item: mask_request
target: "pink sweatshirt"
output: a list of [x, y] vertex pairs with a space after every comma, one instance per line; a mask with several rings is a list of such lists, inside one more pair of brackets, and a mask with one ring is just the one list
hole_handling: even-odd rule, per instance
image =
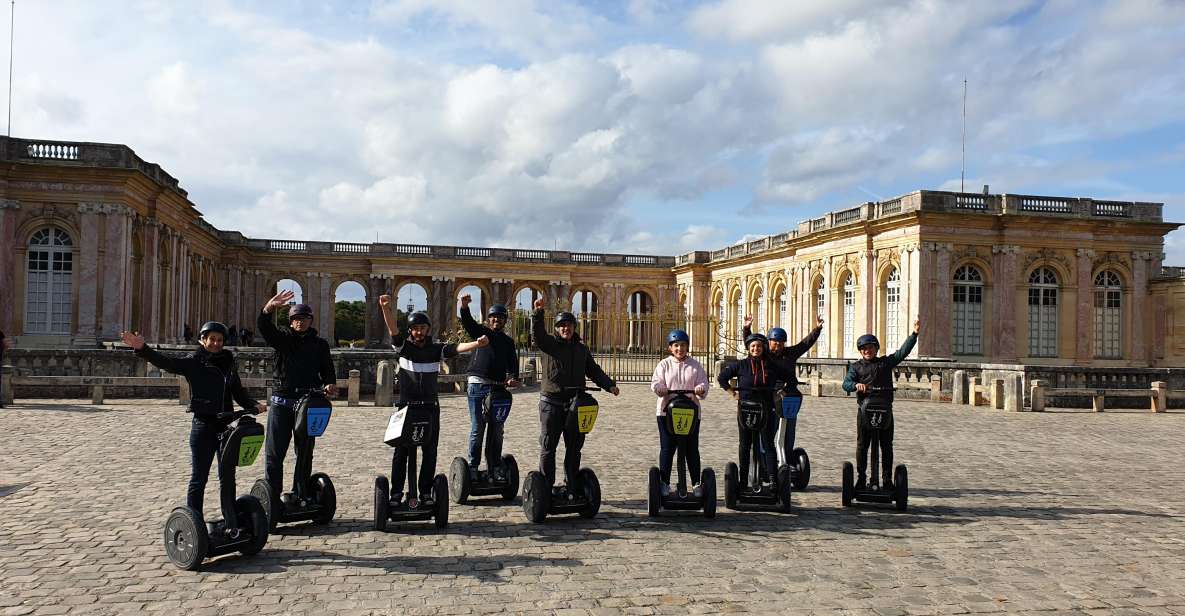
[[[698, 386], [702, 386], [705, 393], [698, 398], [706, 398], [709, 382], [705, 371], [698, 361], [689, 356], [681, 362], [677, 360], [672, 356], [668, 356], [658, 363], [652, 375], [651, 388], [657, 394], [660, 390], [693, 390]], [[657, 403], [656, 416], [664, 416], [664, 407], [672, 396], [668, 394], [660, 397]]]

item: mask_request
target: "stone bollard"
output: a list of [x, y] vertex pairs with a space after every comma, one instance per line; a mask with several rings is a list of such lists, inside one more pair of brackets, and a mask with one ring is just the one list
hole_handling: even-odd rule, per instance
[[191, 401], [191, 392], [190, 385], [187, 379], [181, 376], [177, 376], [179, 391], [179, 404], [188, 407]]
[[982, 399], [979, 390], [981, 379], [980, 377], [972, 377], [968, 379], [968, 393], [971, 406], [979, 406]]
[[525, 365], [525, 368], [522, 375], [522, 381], [524, 385], [534, 385], [537, 379], [537, 370], [535, 358], [528, 358]]
[[92, 385], [91, 389], [92, 397], [92, 404], [97, 405], [102, 405], [104, 402], [104, 385]]
[[7, 405], [11, 405], [14, 400], [14, 389], [12, 383], [12, 379], [15, 373], [13, 366], [0, 366], [0, 403]]
[[1092, 399], [1092, 408], [1094, 412], [1103, 412], [1105, 408], [1105, 397], [1104, 390], [1097, 390]]
[[996, 378], [991, 380], [989, 388], [989, 400], [991, 408], [998, 410], [1004, 409], [1004, 379], [1000, 378]]
[[1155, 413], [1167, 412], [1167, 396], [1168, 392], [1167, 383], [1162, 381], [1156, 381], [1151, 384], [1152, 393], [1151, 398], [1151, 411]]
[[942, 398], [941, 393], [941, 386], [942, 384], [940, 375], [932, 375], [930, 378], [930, 400], [933, 402], [940, 402]]
[[1004, 386], [1004, 410], [1011, 412], [1019, 412], [1024, 410], [1024, 402], [1023, 397], [1024, 391], [1022, 374], [1012, 374], [1005, 379]]
[[967, 387], [966, 372], [963, 370], [957, 370], [953, 372], [952, 391], [952, 404], [968, 404]]
[[809, 387], [809, 395], [817, 397], [822, 397], [822, 386], [820, 373], [816, 372], [811, 375]]
[[1047, 384], [1045, 380], [1038, 379], [1032, 381], [1030, 390], [1031, 410], [1035, 412], [1040, 412], [1045, 410]]
[[353, 369], [348, 372], [349, 377], [348, 379], [347, 406], [358, 406], [360, 395], [360, 370]]
[[394, 379], [395, 374], [394, 370], [394, 366], [389, 360], [382, 360], [378, 362], [376, 374], [375, 407], [388, 407], [392, 405], [393, 401]]

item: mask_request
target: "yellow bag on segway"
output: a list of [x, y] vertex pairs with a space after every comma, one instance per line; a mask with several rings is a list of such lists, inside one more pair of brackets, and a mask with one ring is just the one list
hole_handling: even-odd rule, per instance
[[585, 434], [589, 433], [594, 429], [599, 410], [599, 406], [595, 398], [586, 392], [582, 392], [574, 397], [569, 404], [569, 409], [572, 420], [576, 421], [577, 427], [579, 432]]
[[687, 436], [692, 432], [699, 420], [699, 409], [692, 400], [683, 395], [674, 395], [667, 403], [665, 410], [666, 414], [665, 421], [666, 428], [670, 434], [677, 436]]

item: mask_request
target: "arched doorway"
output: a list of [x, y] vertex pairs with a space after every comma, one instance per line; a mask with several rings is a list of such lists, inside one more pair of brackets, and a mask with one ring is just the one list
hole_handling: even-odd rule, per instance
[[350, 280], [338, 284], [334, 294], [335, 298], [333, 310], [333, 342], [339, 346], [361, 346], [365, 344], [366, 336], [366, 325], [367, 305], [365, 288], [358, 282]]

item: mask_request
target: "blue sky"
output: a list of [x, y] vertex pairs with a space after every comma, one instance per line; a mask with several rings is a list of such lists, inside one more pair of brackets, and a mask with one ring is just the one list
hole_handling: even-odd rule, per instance
[[[16, 7], [13, 131], [15, 136], [124, 143], [179, 178], [210, 223], [255, 237], [510, 246], [666, 254], [721, 247], [744, 238], [784, 231], [823, 212], [924, 188], [958, 189], [963, 79], [967, 79], [967, 189], [1002, 192], [1163, 201], [1167, 220], [1185, 221], [1185, 3], [1135, 0], [1088, 2], [1017, 0], [970, 2], [838, 0], [827, 2], [624, 0], [619, 2], [404, 0], [360, 2], [21, 2]], [[1167, 241], [1168, 263], [1185, 265], [1185, 232], [1177, 231]]]

